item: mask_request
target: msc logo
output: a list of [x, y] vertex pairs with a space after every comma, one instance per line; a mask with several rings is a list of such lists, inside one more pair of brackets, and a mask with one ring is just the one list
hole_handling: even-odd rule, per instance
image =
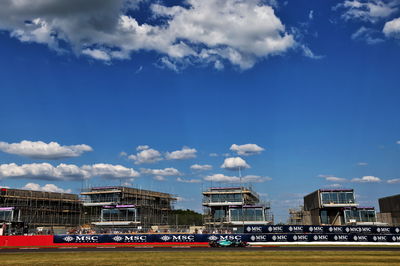
[[370, 227], [346, 227], [345, 230], [347, 233], [368, 233], [372, 232], [372, 228]]
[[373, 240], [377, 242], [379, 242], [377, 241], [386, 242], [387, 241], [387, 237], [385, 236], [373, 236]]
[[323, 227], [321, 226], [310, 226], [309, 229], [310, 232], [323, 232]]
[[334, 238], [335, 241], [348, 241], [348, 235], [335, 235]]
[[343, 232], [343, 228], [341, 227], [330, 227], [328, 228], [329, 232]]
[[163, 235], [161, 238], [161, 240], [165, 241], [165, 242], [171, 239], [171, 237], [167, 235]]
[[397, 233], [399, 233], [400, 231], [400, 230], [397, 226], [395, 229], [396, 234]]
[[269, 232], [283, 232], [283, 226], [269, 226], [268, 229]]
[[390, 233], [390, 228], [384, 227], [377, 227], [376, 230], [378, 233]]
[[226, 236], [221, 235], [220, 238], [220, 240], [239, 240], [240, 242], [241, 238], [241, 235], [224, 235]]
[[272, 235], [272, 240], [275, 241], [287, 241], [287, 235], [274, 235], [273, 237]]
[[74, 239], [75, 238], [71, 236], [67, 236], [62, 239], [67, 242], [72, 242]]
[[367, 236], [354, 236], [353, 239], [354, 241], [367, 242], [368, 240]]
[[127, 242], [146, 242], [147, 240], [147, 236], [143, 235], [141, 236], [124, 236], [124, 241]]
[[76, 236], [76, 239], [75, 237], [76, 242], [86, 242], [84, 243], [98, 242], [98, 236]]
[[265, 235], [253, 235], [249, 238], [253, 241], [267, 241], [267, 236]]
[[303, 230], [303, 226], [289, 226], [288, 230], [291, 232], [295, 231], [298, 232], [302, 232]]
[[119, 242], [123, 240], [123, 237], [119, 236], [114, 236], [112, 239], [117, 242]]
[[218, 240], [218, 237], [214, 235], [211, 236], [210, 237], [209, 235], [208, 240], [213, 241]]
[[260, 226], [249, 226], [245, 229], [249, 232], [262, 232], [262, 227]]
[[306, 235], [294, 235], [293, 238], [294, 241], [308, 241], [308, 236]]
[[392, 239], [393, 242], [397, 242], [400, 241], [400, 236], [393, 236]]
[[328, 235], [314, 235], [313, 239], [316, 241], [327, 241], [328, 239]]

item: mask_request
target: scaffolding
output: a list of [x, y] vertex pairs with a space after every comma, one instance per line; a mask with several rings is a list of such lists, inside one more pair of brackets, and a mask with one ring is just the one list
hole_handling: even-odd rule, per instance
[[302, 225], [304, 220], [304, 210], [303, 206], [298, 207], [300, 208], [290, 208], [289, 211], [289, 215], [288, 224], [291, 225]]
[[[83, 211], [82, 220], [84, 224], [107, 225], [127, 225], [131, 226], [136, 224], [146, 228], [155, 225], [168, 225], [169, 217], [173, 209], [173, 205], [177, 199], [172, 194], [121, 186], [113, 186], [111, 187], [94, 187], [81, 190], [81, 195], [83, 198]], [[128, 213], [128, 208], [133, 212], [130, 216]], [[106, 217], [104, 213], [112, 213]]]
[[0, 210], [2, 210], [4, 219], [6, 217], [5, 212], [10, 213], [3, 222], [18, 222], [23, 223], [31, 228], [43, 227], [66, 226], [71, 227], [79, 225], [79, 222], [81, 210], [81, 203], [78, 196], [74, 194], [24, 190], [18, 189], [2, 188], [0, 191]]

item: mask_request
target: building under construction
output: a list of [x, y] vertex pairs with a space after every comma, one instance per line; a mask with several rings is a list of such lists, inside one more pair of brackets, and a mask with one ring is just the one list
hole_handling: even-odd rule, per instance
[[177, 199], [171, 194], [120, 186], [109, 186], [107, 187], [94, 187], [82, 190], [81, 195], [83, 198], [83, 216], [82, 214], [83, 223], [98, 226], [105, 226], [120, 227], [127, 226], [148, 227], [152, 225], [167, 225], [169, 216], [173, 208], [173, 204]]
[[31, 228], [44, 227], [55, 227], [62, 226], [69, 227], [78, 226], [81, 212], [81, 203], [78, 196], [74, 194], [24, 190], [20, 189], [0, 188], [0, 221], [9, 225], [16, 224], [27, 226]]
[[244, 225], [255, 224], [264, 225], [273, 223], [273, 218], [270, 212], [270, 204], [267, 202], [261, 202], [258, 194], [254, 190], [249, 187], [212, 187], [202, 193], [203, 195], [204, 219], [204, 225], [209, 228], [231, 229], [236, 228], [237, 232], [241, 231]]

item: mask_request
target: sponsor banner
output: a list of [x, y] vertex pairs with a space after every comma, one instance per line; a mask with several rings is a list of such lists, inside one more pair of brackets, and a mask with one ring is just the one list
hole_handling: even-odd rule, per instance
[[263, 234], [128, 234], [106, 235], [54, 235], [53, 240], [54, 243], [134, 243], [197, 243], [224, 240], [251, 242], [400, 242], [400, 235], [358, 234], [360, 233], [344, 234], [327, 234], [323, 233], [319, 234], [307, 233], [277, 234], [265, 233]]
[[384, 235], [393, 234], [400, 234], [400, 227], [374, 226], [331, 226], [309, 225], [269, 225], [265, 226], [261, 225], [247, 225], [244, 229], [245, 233], [255, 234], [260, 233], [272, 233], [276, 234], [283, 233], [298, 233], [327, 234], [380, 234]]

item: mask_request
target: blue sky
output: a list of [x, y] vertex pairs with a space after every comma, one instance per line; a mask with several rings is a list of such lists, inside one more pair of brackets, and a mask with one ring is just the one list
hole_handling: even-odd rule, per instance
[[[270, 202], [277, 221], [286, 221], [288, 208], [301, 205], [303, 196], [319, 188], [355, 188], [361, 206], [376, 206], [379, 197], [397, 194], [400, 184], [399, 68], [400, 54], [400, 1], [385, 1], [239, 1], [148, 1], [87, 1], [86, 7], [79, 5], [78, 1], [55, 1], [45, 0], [37, 2], [7, 0], [0, 5], [0, 185], [9, 187], [78, 192], [83, 185], [117, 185], [127, 183], [139, 187], [173, 193], [180, 197], [177, 207], [201, 210], [201, 190], [212, 184], [234, 185], [238, 178], [237, 166], [242, 166], [242, 177]], [[203, 170], [190, 169], [197, 163]]]

